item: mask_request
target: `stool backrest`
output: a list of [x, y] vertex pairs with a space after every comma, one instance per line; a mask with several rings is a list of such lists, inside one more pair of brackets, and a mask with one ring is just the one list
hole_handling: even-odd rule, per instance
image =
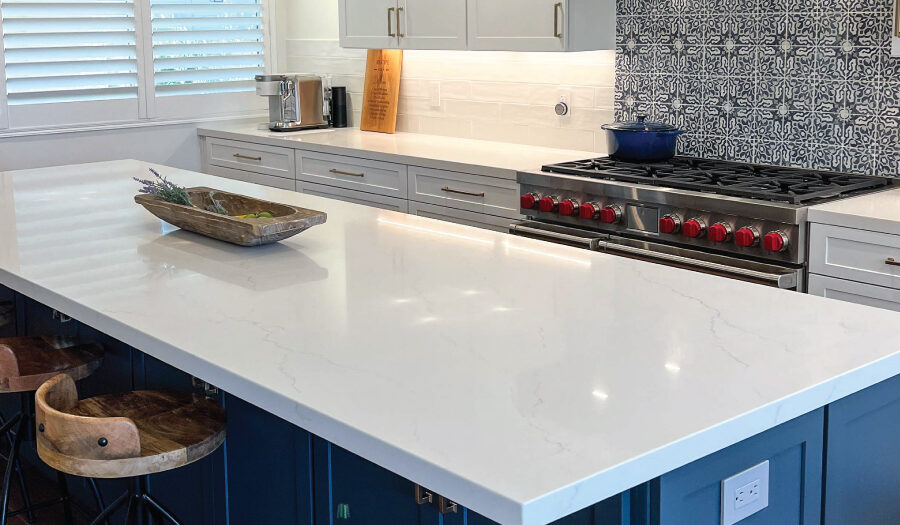
[[48, 380], [37, 390], [35, 398], [35, 411], [38, 428], [37, 436], [42, 444], [63, 455], [78, 459], [90, 459], [101, 460], [141, 457], [140, 437], [137, 427], [131, 419], [122, 417], [87, 417], [69, 413], [78, 403], [77, 391], [74, 381], [69, 375], [61, 374]]

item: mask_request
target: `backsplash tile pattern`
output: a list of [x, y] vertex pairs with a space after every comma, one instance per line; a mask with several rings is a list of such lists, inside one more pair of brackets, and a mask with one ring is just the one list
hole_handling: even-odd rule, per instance
[[900, 176], [900, 58], [890, 57], [891, 0], [618, 0], [615, 105], [617, 119], [632, 119], [639, 114], [678, 125], [689, 132], [681, 138], [681, 153], [713, 158], [894, 176]]

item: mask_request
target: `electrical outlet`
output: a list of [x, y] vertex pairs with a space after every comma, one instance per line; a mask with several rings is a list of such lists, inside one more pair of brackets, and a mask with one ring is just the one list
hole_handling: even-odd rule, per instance
[[721, 525], [732, 525], [768, 507], [769, 479], [769, 462], [768, 460], [722, 481], [721, 486]]
[[566, 118], [571, 115], [572, 101], [572, 94], [571, 90], [564, 89], [558, 91], [558, 101], [554, 109], [557, 115], [562, 118]]

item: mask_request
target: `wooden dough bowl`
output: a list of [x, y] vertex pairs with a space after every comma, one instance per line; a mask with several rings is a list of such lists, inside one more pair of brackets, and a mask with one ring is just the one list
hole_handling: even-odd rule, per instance
[[[298, 234], [312, 227], [326, 222], [328, 216], [323, 212], [262, 200], [204, 187], [187, 188], [194, 207], [170, 203], [147, 194], [135, 195], [135, 201], [157, 217], [179, 228], [220, 240], [243, 246], [256, 246], [277, 242]], [[205, 210], [212, 204], [212, 198], [220, 203], [231, 215], [223, 215]], [[270, 212], [274, 218], [242, 219], [235, 216], [255, 214], [261, 212]]]
[[122, 478], [150, 474], [174, 469], [201, 459], [216, 450], [225, 440], [226, 416], [224, 410], [211, 401], [188, 394], [154, 391], [138, 391], [94, 397], [78, 401], [75, 382], [65, 374], [53, 377], [38, 389], [35, 398], [38, 454], [45, 463], [57, 470], [77, 476], [97, 478]]
[[58, 337], [15, 337], [11, 338], [0, 338], [0, 393], [23, 392], [33, 392], [47, 380], [62, 373], [68, 374], [75, 380], [80, 380], [92, 374], [101, 364], [103, 357], [103, 348], [99, 344]]

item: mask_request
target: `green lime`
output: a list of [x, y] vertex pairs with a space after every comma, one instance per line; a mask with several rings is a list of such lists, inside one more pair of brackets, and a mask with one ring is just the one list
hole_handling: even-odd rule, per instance
[[255, 219], [259, 217], [255, 214], [248, 214], [244, 216], [244, 218], [249, 219]]
[[273, 216], [271, 213], [267, 212], [261, 212], [258, 214], [258, 218], [273, 218]]

